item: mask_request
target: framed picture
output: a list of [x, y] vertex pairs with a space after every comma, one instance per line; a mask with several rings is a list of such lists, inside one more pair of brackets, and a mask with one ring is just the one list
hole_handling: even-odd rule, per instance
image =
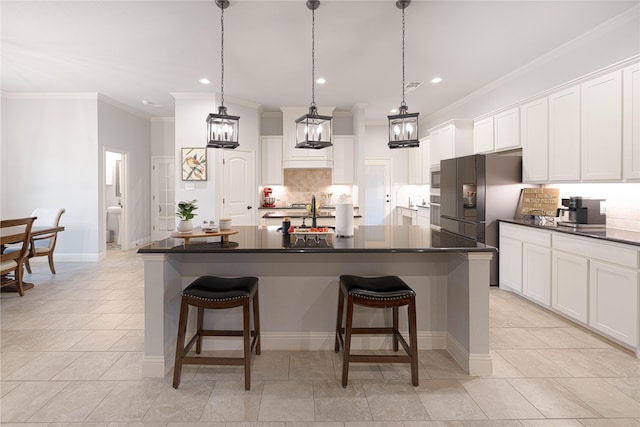
[[207, 176], [206, 153], [206, 148], [182, 148], [181, 154], [182, 174], [182, 181], [207, 181]]

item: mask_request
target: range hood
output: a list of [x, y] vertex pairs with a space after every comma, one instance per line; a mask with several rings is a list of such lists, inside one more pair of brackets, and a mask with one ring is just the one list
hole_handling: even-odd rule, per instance
[[[321, 149], [315, 149], [295, 148], [296, 144], [296, 119], [309, 112], [307, 107], [282, 107], [283, 127], [283, 152], [282, 161], [283, 169], [300, 169], [333, 168], [333, 147]], [[321, 115], [332, 116], [335, 107], [318, 107], [318, 113]]]

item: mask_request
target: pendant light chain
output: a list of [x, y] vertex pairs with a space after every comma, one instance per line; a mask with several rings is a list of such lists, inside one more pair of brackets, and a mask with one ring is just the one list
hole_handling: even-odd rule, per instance
[[401, 105], [404, 106], [406, 105], [405, 100], [405, 7], [402, 7], [402, 101]]
[[312, 101], [311, 106], [314, 107], [316, 106], [315, 101], [315, 9], [312, 9]]
[[221, 105], [224, 106], [224, 6], [221, 9], [221, 20], [220, 18], [221, 26]]

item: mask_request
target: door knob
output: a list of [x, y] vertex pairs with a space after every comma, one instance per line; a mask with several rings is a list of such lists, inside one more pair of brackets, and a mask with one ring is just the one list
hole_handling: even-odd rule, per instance
[[247, 210], [253, 209], [252, 208], [252, 206], [247, 206]]

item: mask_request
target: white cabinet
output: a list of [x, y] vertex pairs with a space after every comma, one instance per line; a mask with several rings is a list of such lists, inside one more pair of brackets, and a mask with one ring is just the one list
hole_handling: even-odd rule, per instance
[[430, 212], [429, 207], [422, 207], [418, 206], [417, 211], [417, 224], [421, 226], [426, 227], [430, 225]]
[[396, 207], [397, 217], [397, 225], [410, 225], [417, 224], [417, 210], [404, 207]]
[[430, 157], [430, 138], [422, 138], [420, 141], [420, 152], [422, 160], [421, 173], [422, 171], [422, 178], [421, 183], [424, 185], [430, 184], [431, 175], [430, 172], [430, 164], [431, 166]]
[[284, 185], [282, 162], [282, 136], [263, 136], [261, 139], [261, 157], [262, 177], [261, 184], [266, 185]]
[[541, 246], [524, 242], [523, 245], [523, 293], [529, 297], [546, 305], [550, 305], [551, 295], [551, 250], [549, 247]]
[[495, 152], [519, 148], [521, 146], [520, 139], [520, 115], [519, 108], [517, 107], [496, 114], [494, 117], [495, 135]]
[[595, 181], [618, 180], [622, 179], [622, 71], [619, 70], [585, 82], [581, 86], [581, 177], [583, 181]]
[[474, 153], [486, 153], [494, 151], [494, 117], [491, 116], [480, 120], [474, 121]]
[[639, 273], [633, 270], [591, 260], [589, 274], [590, 280], [589, 287], [589, 326], [634, 347], [638, 347], [638, 301]]
[[[296, 142], [296, 125], [295, 120], [308, 113], [308, 108], [300, 107], [281, 107], [283, 114], [283, 168], [333, 168], [333, 147], [321, 149], [301, 149], [295, 148]], [[318, 107], [318, 114], [332, 116], [334, 107]]]
[[546, 97], [541, 99], [530, 102], [520, 107], [521, 111], [521, 140], [523, 152], [523, 182], [527, 183], [536, 182], [544, 182], [548, 181], [548, 100]]
[[432, 166], [439, 166], [441, 160], [470, 155], [474, 153], [473, 140], [473, 121], [469, 120], [455, 119], [429, 130], [431, 143], [430, 157]]
[[429, 150], [430, 162], [431, 167], [439, 167], [441, 158], [440, 149], [440, 145], [439, 136], [437, 132], [433, 131], [430, 134], [430, 141], [429, 145], [430, 149]]
[[333, 159], [332, 184], [337, 185], [343, 184], [352, 185], [354, 182], [354, 140], [353, 136], [333, 136]]
[[627, 180], [640, 180], [640, 64], [636, 64], [623, 69], [623, 154], [624, 152], [623, 177]]
[[423, 176], [422, 172], [423, 166], [423, 160], [422, 156], [423, 144], [418, 147], [414, 147], [406, 149], [408, 156], [408, 168], [409, 176], [408, 183], [411, 185], [422, 185]]
[[575, 86], [549, 96], [549, 180], [557, 182], [566, 181], [580, 181], [580, 116], [580, 86]]
[[588, 260], [584, 257], [560, 251], [553, 249], [552, 272], [552, 295], [551, 306], [556, 310], [574, 319], [586, 324], [588, 320], [588, 306], [587, 302], [588, 294], [588, 277], [589, 271]]
[[522, 291], [522, 241], [504, 236], [503, 230], [506, 224], [500, 222], [499, 257], [499, 270], [500, 268], [499, 280], [501, 288], [507, 287], [521, 293]]

